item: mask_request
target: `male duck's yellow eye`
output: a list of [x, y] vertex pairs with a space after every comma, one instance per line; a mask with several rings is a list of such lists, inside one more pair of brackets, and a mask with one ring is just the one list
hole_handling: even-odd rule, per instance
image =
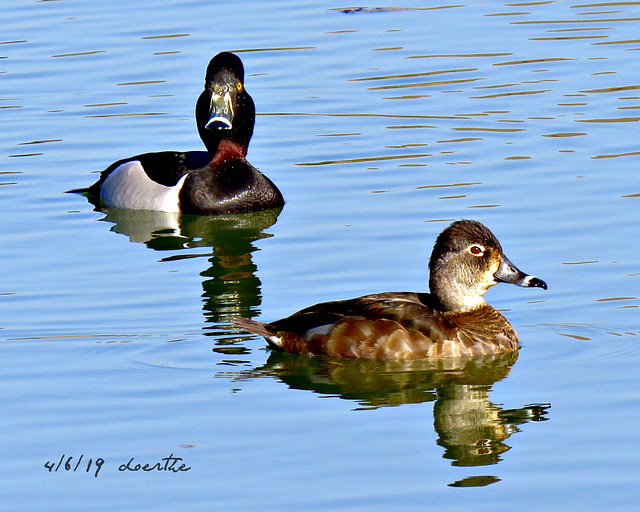
[[483, 248], [477, 245], [474, 245], [470, 247], [469, 250], [473, 255], [478, 256], [482, 255], [484, 251]]
[[242, 82], [239, 81], [237, 84], [237, 90], [240, 91], [241, 91], [243, 87]]

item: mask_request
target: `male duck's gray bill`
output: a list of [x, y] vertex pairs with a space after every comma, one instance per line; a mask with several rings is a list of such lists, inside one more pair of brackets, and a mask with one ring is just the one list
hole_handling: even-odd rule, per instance
[[232, 128], [233, 118], [234, 114], [231, 95], [227, 88], [220, 91], [214, 91], [211, 96], [210, 117], [205, 126], [205, 128], [210, 129], [227, 130]]
[[496, 281], [515, 284], [522, 287], [539, 287], [547, 290], [547, 284], [542, 280], [536, 277], [525, 274], [521, 271], [503, 255], [502, 255], [499, 268], [497, 272], [495, 272], [494, 277]]

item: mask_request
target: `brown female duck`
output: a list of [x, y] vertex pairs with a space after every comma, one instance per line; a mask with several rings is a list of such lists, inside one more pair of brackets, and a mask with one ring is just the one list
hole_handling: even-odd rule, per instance
[[242, 318], [234, 319], [234, 323], [246, 331], [265, 337], [271, 347], [286, 352], [310, 355], [324, 355], [347, 358], [380, 359], [413, 359], [429, 357], [455, 357], [497, 354], [518, 350], [518, 341], [515, 332], [504, 316], [481, 298], [489, 288], [499, 282], [513, 283], [519, 286], [548, 288], [546, 283], [538, 278], [524, 274], [506, 258], [498, 241], [488, 228], [474, 220], [461, 220], [453, 223], [437, 237], [429, 263], [431, 293], [391, 292], [368, 295], [348, 300], [327, 302], [308, 307], [286, 318], [270, 323], [264, 323]]

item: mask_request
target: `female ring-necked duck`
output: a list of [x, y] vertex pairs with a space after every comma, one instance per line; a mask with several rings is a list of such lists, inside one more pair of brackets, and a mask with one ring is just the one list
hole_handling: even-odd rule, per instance
[[347, 358], [380, 359], [413, 359], [429, 357], [454, 357], [488, 355], [515, 351], [518, 347], [517, 337], [511, 325], [502, 314], [485, 302], [482, 297], [489, 288], [499, 282], [506, 282], [525, 287], [540, 287], [547, 290], [547, 284], [538, 278], [524, 274], [506, 258], [498, 241], [488, 228], [476, 221], [463, 220], [452, 223], [437, 238], [429, 261], [430, 279], [430, 293], [394, 292], [374, 294], [352, 299], [322, 303], [304, 309], [286, 318], [270, 323], [264, 323], [242, 318], [234, 318], [234, 323], [246, 331], [265, 337], [271, 347], [277, 350], [314, 356], [323, 355]]
[[153, 210], [203, 215], [239, 213], [281, 207], [285, 204], [281, 193], [272, 182], [246, 160], [247, 149], [253, 132], [255, 117], [254, 101], [244, 88], [244, 68], [240, 59], [232, 53], [221, 52], [210, 61], [206, 73], [204, 88], [196, 103], [195, 115], [198, 132], [208, 151], [173, 152], [169, 151], [142, 154], [115, 162], [102, 172], [99, 180], [89, 188], [76, 191], [84, 192], [104, 205], [143, 210]]

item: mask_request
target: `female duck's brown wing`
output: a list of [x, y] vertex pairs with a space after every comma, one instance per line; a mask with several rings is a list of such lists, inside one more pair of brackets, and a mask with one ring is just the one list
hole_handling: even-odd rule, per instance
[[264, 336], [272, 347], [283, 351], [308, 355], [327, 355], [345, 358], [384, 359], [413, 359], [429, 357], [456, 357], [485, 355], [515, 351], [518, 346], [517, 338], [511, 326], [500, 313], [488, 305], [466, 313], [450, 313], [438, 311], [431, 306], [433, 299], [430, 295], [404, 292], [376, 294], [349, 300], [323, 303], [304, 309], [286, 318], [267, 324], [245, 319], [233, 320], [237, 325], [250, 332]]
[[308, 331], [318, 331], [341, 320], [352, 318], [359, 318], [373, 321], [381, 319], [393, 320], [407, 326], [409, 328], [420, 328], [415, 325], [434, 317], [434, 311], [430, 303], [432, 297], [428, 294], [420, 294], [408, 292], [388, 292], [368, 295], [352, 299], [320, 303], [301, 310], [288, 317], [269, 323], [276, 331], [290, 332], [306, 338]]
[[380, 358], [401, 359], [425, 357], [435, 341], [446, 338], [447, 325], [439, 325], [440, 315], [427, 304], [431, 299], [429, 295], [406, 292], [375, 294], [348, 300], [321, 303], [304, 309], [286, 318], [267, 324], [245, 319], [237, 319], [233, 322], [250, 332], [264, 336], [272, 347], [289, 352], [310, 355], [329, 355], [352, 358]]

